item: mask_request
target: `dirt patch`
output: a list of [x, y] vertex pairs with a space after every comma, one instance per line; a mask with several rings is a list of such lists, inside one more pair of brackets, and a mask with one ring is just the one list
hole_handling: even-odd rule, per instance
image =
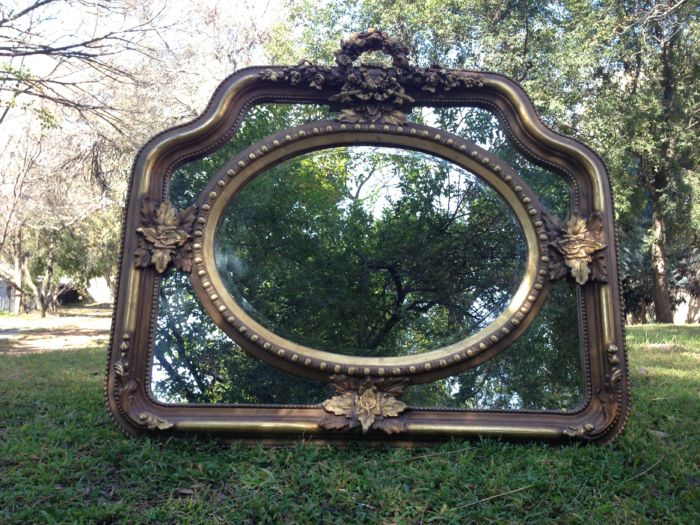
[[63, 308], [54, 314], [47, 314], [46, 318], [41, 318], [37, 313], [15, 316], [0, 316], [0, 353], [11, 354], [20, 354], [67, 350], [81, 348], [106, 345], [108, 341], [111, 322], [111, 308], [106, 305], [90, 305], [86, 306]]

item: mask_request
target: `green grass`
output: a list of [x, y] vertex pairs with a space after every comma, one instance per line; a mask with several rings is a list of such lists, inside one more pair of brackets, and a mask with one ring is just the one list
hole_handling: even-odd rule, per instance
[[[277, 449], [236, 445], [224, 448], [208, 440], [127, 438], [119, 433], [103, 407], [102, 390], [105, 350], [97, 349], [18, 356], [0, 355], [0, 523], [407, 523], [676, 523], [685, 525], [700, 522], [700, 327], [648, 326], [629, 329], [630, 356], [634, 406], [627, 432], [610, 447], [576, 446], [551, 447], [536, 443], [514, 444], [493, 440], [454, 442], [430, 449], [415, 450], [351, 447], [343, 449], [302, 443]], [[659, 437], [648, 430], [666, 432], [669, 437]]]

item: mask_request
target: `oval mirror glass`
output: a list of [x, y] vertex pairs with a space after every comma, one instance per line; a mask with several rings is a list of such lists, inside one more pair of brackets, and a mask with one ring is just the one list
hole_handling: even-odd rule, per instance
[[409, 355], [437, 349], [457, 342], [489, 325], [508, 306], [525, 273], [527, 249], [522, 230], [509, 205], [483, 179], [448, 161], [420, 152], [384, 147], [354, 146], [329, 148], [293, 157], [256, 176], [236, 194], [218, 223], [215, 238], [215, 261], [223, 282], [237, 302], [255, 321], [294, 343], [339, 354], [384, 357]]

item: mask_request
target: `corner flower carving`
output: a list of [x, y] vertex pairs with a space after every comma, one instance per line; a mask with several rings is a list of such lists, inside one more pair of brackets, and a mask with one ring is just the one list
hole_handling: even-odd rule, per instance
[[574, 438], [584, 439], [594, 432], [596, 428], [592, 423], [588, 422], [578, 426], [571, 426], [561, 432], [566, 436]]
[[142, 226], [135, 230], [140, 234], [138, 247], [135, 252], [135, 265], [142, 268], [153, 264], [158, 273], [163, 273], [172, 261], [177, 269], [190, 273], [192, 267], [190, 239], [196, 212], [195, 205], [179, 213], [169, 200], [165, 200], [156, 208], [149, 197], [144, 197], [141, 210]]
[[363, 382], [344, 376], [337, 376], [332, 379], [336, 390], [340, 394], [324, 402], [323, 407], [329, 414], [318, 424], [321, 428], [329, 430], [351, 429], [361, 426], [363, 434], [372, 429], [381, 430], [389, 434], [398, 433], [405, 429], [404, 423], [398, 417], [406, 408], [406, 404], [395, 397], [402, 395], [407, 385], [407, 379], [386, 380], [382, 379], [377, 380], [367, 379]]
[[607, 282], [606, 262], [602, 251], [606, 246], [602, 218], [597, 212], [586, 219], [580, 212], [575, 211], [564, 224], [557, 217], [547, 214], [542, 217], [548, 239], [549, 256], [549, 263], [548, 267], [550, 280], [555, 280], [563, 277], [569, 273], [580, 286], [591, 280]]

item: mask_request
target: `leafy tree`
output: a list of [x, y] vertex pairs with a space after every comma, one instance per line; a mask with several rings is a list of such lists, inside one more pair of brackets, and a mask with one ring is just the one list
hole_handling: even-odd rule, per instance
[[[624, 278], [629, 299], [652, 297], [657, 321], [672, 321], [673, 296], [686, 281], [674, 279], [679, 267], [689, 265], [688, 248], [700, 240], [700, 230], [686, 219], [699, 203], [697, 184], [690, 183], [698, 174], [698, 113], [700, 102], [698, 91], [700, 34], [696, 1], [608, 1], [458, 0], [416, 3], [405, 0], [365, 0], [351, 5], [333, 0], [320, 7], [310, 2], [297, 2], [294, 12], [294, 24], [280, 27], [268, 49], [277, 62], [292, 62], [302, 56], [314, 61], [332, 61], [332, 52], [346, 33], [376, 26], [402, 39], [414, 49], [419, 64], [438, 62], [451, 66], [501, 71], [522, 83], [549, 125], [562, 132], [578, 136], [601, 152], [609, 163], [616, 192], [618, 219], [623, 232], [624, 254], [647, 250], [648, 257], [636, 252], [623, 266], [630, 267], [633, 260], [648, 260], [652, 270], [649, 279]], [[643, 230], [644, 242], [630, 232]], [[632, 306], [640, 310], [642, 302]]]
[[250, 311], [300, 342], [338, 352], [390, 355], [450, 344], [485, 325], [506, 307], [524, 269], [523, 240], [514, 219], [502, 199], [472, 175], [445, 162], [439, 162], [421, 154], [402, 154], [394, 149], [360, 147], [331, 149], [286, 161], [250, 182], [231, 204], [219, 226], [217, 237], [217, 263], [227, 283]]
[[98, 273], [113, 283], [116, 270], [119, 219], [131, 164], [138, 148], [156, 132], [196, 116], [219, 81], [251, 59], [265, 30], [250, 14], [230, 18], [228, 6], [195, 6], [126, 1], [98, 2], [87, 0], [31, 0], [25, 3], [13, 0], [0, 4], [0, 217], [0, 276], [16, 289], [26, 310], [35, 306], [44, 312], [53, 305], [63, 283], [79, 285]]

